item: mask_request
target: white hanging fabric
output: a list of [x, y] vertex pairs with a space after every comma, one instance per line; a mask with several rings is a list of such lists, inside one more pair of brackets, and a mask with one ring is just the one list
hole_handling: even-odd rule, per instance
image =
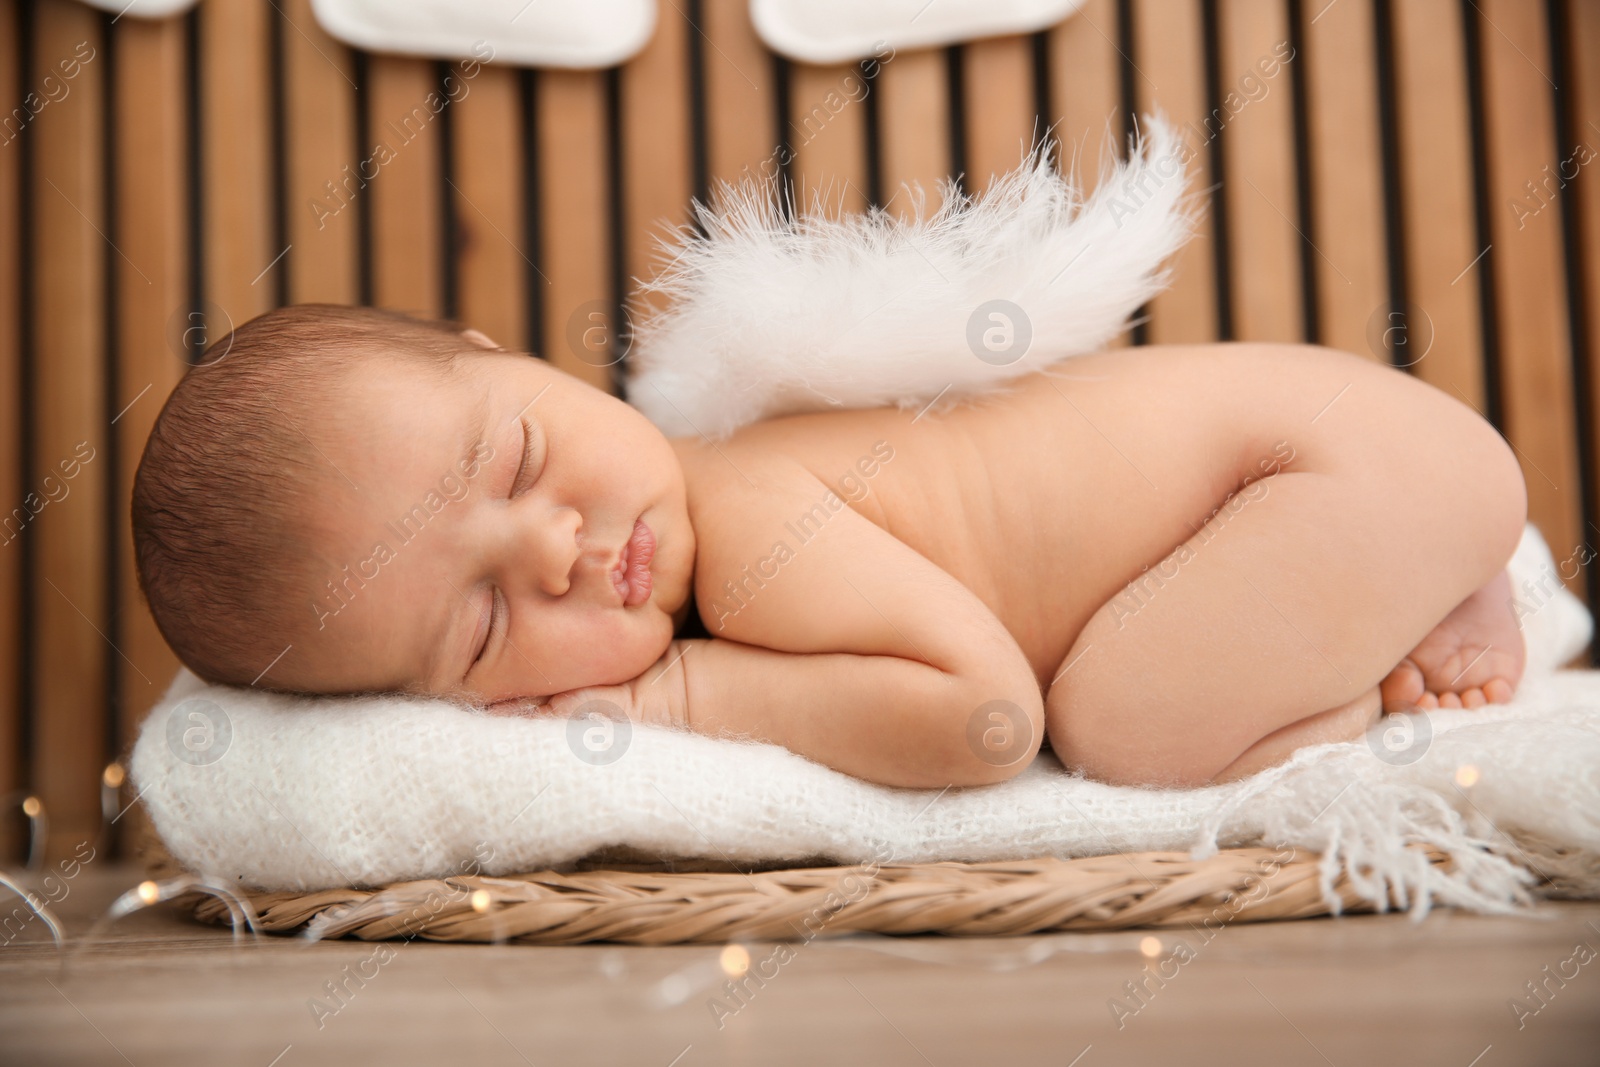
[[1084, 0], [751, 0], [751, 16], [758, 34], [770, 48], [793, 59], [822, 64], [854, 61], [904, 48], [939, 46], [985, 37], [1033, 32], [1055, 24], [1079, 9]]
[[658, 15], [655, 0], [415, 0], [400, 5], [379, 0], [312, 0], [313, 13], [326, 32], [346, 44], [369, 51], [412, 54], [448, 59], [487, 60], [521, 66], [588, 69], [609, 67], [622, 63], [642, 50], [654, 32]]

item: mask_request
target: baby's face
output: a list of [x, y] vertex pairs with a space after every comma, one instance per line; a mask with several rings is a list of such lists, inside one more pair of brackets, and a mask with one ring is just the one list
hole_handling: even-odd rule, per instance
[[[496, 702], [630, 680], [658, 661], [687, 611], [695, 553], [683, 475], [673, 444], [628, 404], [527, 355], [487, 352], [459, 361], [459, 374], [445, 379], [398, 359], [358, 364], [322, 425], [301, 418], [302, 427], [330, 467], [306, 526], [328, 572], [308, 593], [307, 628], [262, 684], [313, 691], [399, 690]], [[644, 575], [642, 544], [655, 546]], [[619, 571], [631, 542], [633, 566]]]

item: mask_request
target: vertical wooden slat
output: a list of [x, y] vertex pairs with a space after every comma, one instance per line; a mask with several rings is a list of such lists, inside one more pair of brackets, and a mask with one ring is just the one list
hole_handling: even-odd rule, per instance
[[[116, 23], [117, 66], [114, 98], [117, 243], [128, 258], [112, 258], [117, 299], [117, 395], [114, 399], [118, 451], [116, 534], [118, 542], [120, 616], [111, 632], [126, 659], [120, 672], [119, 704], [122, 736], [130, 743], [141, 720], [169, 682], [178, 664], [160, 635], [139, 593], [127, 514], [134, 475], [146, 439], [165, 398], [180, 378], [184, 367], [181, 332], [170, 327], [187, 313], [186, 187], [185, 25], [182, 19], [148, 20], [128, 18]], [[137, 809], [123, 823], [141, 818]]]
[[[1211, 139], [1204, 122], [1206, 114], [1204, 39], [1199, 0], [1138, 0], [1133, 17], [1137, 61], [1142, 75], [1136, 72], [1135, 83], [1141, 112], [1160, 110], [1179, 131], [1189, 152], [1190, 191], [1204, 190], [1213, 183], [1210, 162]], [[1212, 212], [1205, 210], [1192, 241], [1172, 260], [1173, 286], [1150, 302], [1149, 340], [1153, 343], [1195, 343], [1216, 341], [1217, 334]]]
[[236, 326], [275, 306], [277, 259], [284, 248], [274, 247], [269, 17], [276, 17], [272, 8], [252, 0], [209, 0], [199, 11], [200, 28], [202, 173], [204, 290], [206, 300], [226, 314], [221, 328], [210, 323], [209, 341], [219, 337], [230, 322]]
[[[1588, 0], [1570, 0], [1565, 13], [1570, 35], [1568, 54], [1573, 58], [1569, 79], [1575, 144], [1560, 146], [1564, 158], [1575, 155], [1583, 170], [1569, 187], [1569, 201], [1578, 211], [1583, 316], [1587, 351], [1589, 396], [1581, 398], [1590, 413], [1590, 426], [1600, 419], [1600, 176], [1600, 72], [1600, 6]], [[1591, 477], [1600, 478], [1600, 432], [1594, 432], [1590, 460]], [[1585, 529], [1583, 541], [1593, 546], [1597, 536], [1592, 529]], [[1586, 151], [1579, 153], [1580, 143]]]
[[654, 238], [688, 221], [688, 206], [692, 194], [691, 125], [689, 110], [688, 34], [696, 33], [680, 7], [665, 4], [660, 8], [657, 29], [648, 46], [621, 70], [621, 107], [623, 156], [624, 276], [634, 316], [663, 305], [658, 293], [633, 293], [633, 279], [648, 280], [661, 265]]
[[32, 66], [41, 80], [64, 61], [94, 53], [96, 58], [82, 63], [66, 97], [45, 107], [29, 126], [36, 167], [31, 195], [35, 230], [35, 334], [34, 373], [35, 463], [28, 489], [44, 494], [52, 485], [61, 487], [30, 525], [37, 567], [34, 611], [35, 782], [51, 816], [50, 854], [64, 854], [97, 834], [100, 817], [97, 786], [104, 750], [104, 700], [108, 656], [117, 654], [108, 643], [109, 622], [104, 618], [106, 431], [103, 387], [105, 257], [120, 254], [108, 245], [103, 208], [102, 107], [104, 64], [98, 12], [66, 0], [40, 0], [35, 9], [37, 31]]
[[435, 318], [443, 314], [440, 190], [441, 124], [438, 105], [443, 100], [434, 64], [431, 60], [374, 55], [370, 58], [368, 127], [376, 174], [369, 186], [372, 221], [374, 298], [376, 305]]
[[453, 103], [454, 169], [452, 196], [459, 244], [457, 258], [460, 287], [460, 320], [508, 348], [520, 348], [527, 330], [526, 281], [532, 270], [532, 251], [523, 247], [522, 153], [512, 149], [518, 143], [521, 115], [517, 70], [503, 67], [480, 66], [469, 80], [459, 64], [453, 66], [448, 77], [460, 80], [457, 102]]
[[1559, 160], [1554, 138], [1549, 56], [1543, 5], [1487, 0], [1479, 4], [1488, 151], [1488, 180], [1493, 262], [1505, 433], [1520, 455], [1528, 491], [1529, 517], [1552, 545], [1575, 546], [1583, 535], [1579, 495], [1559, 208], [1553, 186], [1544, 187], [1547, 165], [1553, 172]]
[[948, 176], [950, 155], [947, 75], [943, 51], [928, 49], [898, 51], [880, 70], [873, 90], [879, 94], [881, 155], [883, 171], [883, 193], [889, 210], [904, 220], [912, 217], [912, 197], [902, 186], [920, 186], [924, 195], [924, 212], [929, 215], [938, 209], [942, 201], [936, 182]]
[[[21, 393], [21, 273], [27, 266], [21, 263], [21, 137], [29, 135], [25, 127], [0, 127], [0, 215], [0, 797], [19, 788], [21, 717], [19, 681], [21, 669], [21, 545], [19, 537], [21, 519], [12, 510], [23, 506], [24, 487], [20, 476], [22, 398]], [[17, 0], [0, 0], [0, 89], [9, 99], [20, 88], [21, 43]], [[0, 815], [0, 863], [8, 863], [22, 852], [15, 835], [17, 822], [14, 811]]]
[[1061, 163], [1064, 170], [1075, 165], [1085, 189], [1093, 189], [1109, 133], [1111, 145], [1120, 150], [1122, 115], [1120, 103], [1120, 55], [1116, 47], [1117, 19], [1115, 0], [1089, 0], [1048, 33], [1053, 124], [1063, 148]]
[[[611, 296], [609, 251], [610, 245], [609, 163], [606, 147], [607, 114], [605, 74], [543, 69], [537, 75], [539, 183], [542, 244], [540, 263], [550, 283], [544, 313], [544, 353], [553, 364], [606, 391], [612, 391], [614, 369], [606, 365], [615, 356], [608, 355], [603, 343], [610, 337], [607, 319]], [[607, 333], [605, 338], [585, 331], [592, 325]], [[585, 337], [595, 338], [595, 347], [588, 346]]]
[[1010, 36], [974, 41], [963, 47], [967, 166], [966, 187], [977, 192], [988, 188], [996, 176], [1016, 169], [1033, 142], [1035, 120], [1031, 37]]
[[798, 62], [790, 64], [790, 108], [788, 138], [795, 151], [794, 173], [799, 207], [809, 211], [817, 203], [828, 216], [865, 211], [867, 205], [865, 143], [865, 94], [870, 88], [855, 65], [816, 65]]
[[1459, 0], [1410, 0], [1392, 4], [1404, 231], [1407, 264], [1406, 291], [1413, 310], [1406, 311], [1407, 346], [1419, 344], [1409, 355], [1415, 375], [1484, 412], [1485, 402], [1481, 323], [1474, 263], [1482, 249], [1476, 245], [1470, 112]]
[[780, 135], [775, 126], [776, 92], [770, 55], [757, 36], [751, 22], [747, 0], [703, 0], [703, 30], [705, 35], [704, 70], [708, 116], [707, 142], [710, 174], [714, 188], [718, 179], [736, 183], [747, 169], [756, 178], [777, 177], [783, 161], [775, 155]]
[[[1115, 0], [1086, 0], [1082, 7], [1049, 32], [1048, 50], [1052, 101], [1052, 121], [1062, 149], [1059, 164], [1087, 192], [1095, 188], [1102, 167], [1109, 166], [1122, 151], [1122, 115], [1120, 82], [1122, 57], [1117, 47], [1117, 15]], [[1131, 337], [1124, 331], [1107, 344], [1107, 349], [1128, 346]]]
[[[1294, 221], [1298, 211], [1294, 143], [1291, 69], [1285, 63], [1271, 79], [1262, 79], [1258, 63], [1289, 55], [1287, 16], [1282, 0], [1219, 0], [1220, 86], [1225, 119], [1221, 135], [1226, 162], [1225, 185], [1232, 264], [1232, 291], [1236, 340], [1303, 341], [1300, 250], [1301, 237]], [[1251, 89], [1245, 78], [1259, 78], [1267, 89]]]
[[289, 300], [293, 302], [356, 303], [359, 298], [358, 217], [366, 194], [358, 164], [367, 157], [367, 147], [356, 155], [355, 130], [357, 102], [353, 55], [347, 47], [329, 37], [313, 17], [310, 0], [281, 0], [278, 17], [282, 18], [284, 106], [286, 113], [285, 160], [287, 241], [292, 247], [284, 261], [289, 272]]
[[1389, 358], [1380, 329], [1375, 345], [1368, 339], [1368, 324], [1375, 314], [1382, 320], [1389, 308], [1374, 22], [1371, 0], [1325, 6], [1327, 0], [1296, 0], [1301, 6], [1305, 31], [1304, 54], [1296, 61], [1305, 65], [1309, 126], [1311, 196], [1316, 254], [1313, 259], [1322, 344], [1387, 362]]

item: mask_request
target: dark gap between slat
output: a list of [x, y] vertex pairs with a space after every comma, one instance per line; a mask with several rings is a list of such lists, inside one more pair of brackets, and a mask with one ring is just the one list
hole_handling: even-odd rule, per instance
[[[1117, 153], [1120, 159], [1129, 153], [1129, 140], [1136, 131], [1137, 102], [1134, 18], [1132, 0], [1117, 0], [1117, 30], [1119, 57], [1119, 94], [1123, 120], [1121, 142]], [[1149, 339], [1148, 319], [1151, 307], [1147, 302], [1136, 309], [1130, 335], [1131, 344], [1136, 346], [1148, 344]]]
[[522, 112], [521, 133], [523, 187], [522, 191], [524, 252], [532, 267], [524, 273], [527, 319], [526, 350], [538, 358], [548, 358], [544, 350], [543, 335], [544, 301], [541, 246], [539, 162], [537, 116], [537, 74], [533, 69], [523, 68], [518, 71]]
[[[356, 198], [357, 255], [358, 261], [358, 299], [363, 306], [370, 306], [374, 303], [373, 228], [370, 190], [362, 184], [362, 195]], [[353, 70], [356, 92], [354, 121], [355, 165], [358, 177], [365, 183], [365, 169], [361, 163], [367, 158], [370, 144], [369, 85], [369, 56], [364, 50], [352, 49]]]
[[[705, 77], [703, 15], [703, 0], [685, 0], [690, 32], [686, 34], [689, 109], [691, 140], [691, 176], [693, 197], [703, 204], [708, 203], [710, 197], [708, 119]], [[691, 214], [690, 223], [700, 235], [705, 235], [698, 219]]]
[[1121, 126], [1120, 142], [1116, 146], [1116, 154], [1119, 159], [1127, 159], [1129, 139], [1136, 131], [1137, 103], [1134, 61], [1134, 20], [1132, 0], [1117, 0], [1115, 11], [1116, 17], [1116, 38], [1118, 85], [1118, 104], [1121, 114]]
[[949, 161], [950, 175], [962, 196], [968, 193], [965, 175], [967, 164], [964, 59], [964, 49], [960, 43], [945, 48], [946, 61], [949, 133]]
[[[110, 644], [119, 648], [123, 643], [120, 588], [120, 450], [117, 427], [111, 422], [118, 415], [121, 377], [119, 372], [121, 309], [116, 282], [117, 256], [110, 247], [103, 250], [101, 278], [104, 330], [101, 349], [103, 382], [101, 416], [105, 425], [105, 455], [104, 502], [102, 611]], [[117, 240], [120, 220], [116, 207], [118, 134], [115, 113], [118, 61], [113, 13], [101, 11], [99, 22], [105, 64], [102, 83], [102, 209], [105, 232]], [[104, 666], [102, 766], [121, 757], [122, 735], [120, 720], [122, 683], [125, 679], [122, 657], [103, 643], [101, 658]], [[113, 859], [120, 854], [118, 834], [110, 832], [105, 846]]]
[[1488, 153], [1485, 103], [1483, 91], [1482, 32], [1474, 0], [1460, 0], [1470, 119], [1474, 198], [1474, 221], [1481, 257], [1469, 271], [1477, 275], [1482, 341], [1482, 362], [1485, 392], [1486, 418], [1504, 434], [1505, 428], [1501, 386], [1498, 317], [1495, 301], [1495, 260], [1492, 256], [1492, 227], [1490, 218]]
[[608, 174], [607, 246], [609, 255], [608, 284], [608, 317], [613, 327], [608, 334], [608, 352], [613, 361], [608, 368], [610, 392], [619, 398], [623, 396], [628, 352], [632, 339], [631, 325], [625, 317], [625, 300], [628, 282], [626, 277], [624, 245], [625, 223], [623, 170], [625, 161], [623, 139], [621, 133], [621, 67], [616, 65], [605, 71], [606, 106], [606, 163]]
[[438, 199], [436, 207], [440, 229], [440, 289], [439, 298], [444, 318], [454, 321], [460, 316], [458, 258], [461, 251], [460, 233], [454, 199], [455, 157], [453, 112], [448, 80], [451, 76], [451, 63], [436, 59], [433, 64], [437, 91], [445, 103], [439, 113]]
[[[33, 264], [37, 246], [34, 207], [37, 179], [31, 132], [25, 129], [19, 140], [19, 216], [16, 221], [19, 238], [19, 435], [18, 464], [22, 491], [27, 494], [34, 483], [36, 418], [34, 401], [36, 386], [37, 331]], [[34, 665], [36, 650], [37, 562], [31, 521], [19, 531], [20, 574], [18, 583], [20, 628], [18, 654], [17, 782], [22, 791], [32, 792], [36, 778], [33, 765], [38, 719], [36, 706], [37, 680]], [[23, 2], [17, 8], [18, 85], [14, 98], [21, 101], [34, 81], [33, 52], [37, 44], [33, 2]]]
[[[1210, 204], [1213, 227], [1212, 241], [1218, 341], [1234, 340], [1233, 302], [1231, 271], [1231, 245], [1226, 197], [1226, 171], [1223, 139], [1226, 134], [1226, 123], [1219, 123], [1215, 134], [1209, 138], [1207, 149], [1212, 178]], [[1212, 118], [1225, 116], [1222, 107], [1220, 40], [1217, 0], [1202, 0], [1202, 13], [1207, 120], [1201, 123], [1205, 129]]]
[[186, 14], [185, 64], [186, 128], [185, 165], [188, 187], [186, 220], [187, 228], [187, 278], [189, 314], [179, 335], [187, 350], [187, 361], [192, 365], [198, 362], [214, 330], [221, 330], [227, 323], [208, 323], [205, 299], [204, 268], [204, 204], [201, 72], [200, 41], [201, 8], [197, 5]]
[[[1030, 35], [1034, 108], [1035, 115], [1033, 127], [1035, 145], [1050, 137], [1054, 126], [1050, 117], [1052, 112], [1051, 95], [1051, 74], [1049, 60], [1049, 31], [1041, 30]], [[1057, 157], [1059, 164], [1059, 151]]]
[[288, 235], [287, 122], [285, 67], [284, 24], [287, 17], [277, 4], [273, 4], [273, 13], [268, 16], [269, 36], [269, 65], [271, 88], [271, 171], [273, 207], [274, 254], [282, 253], [282, 257], [273, 269], [274, 305], [280, 307], [289, 303], [290, 277], [293, 261]]
[[1424, 354], [1431, 343], [1432, 328], [1427, 328], [1427, 334], [1413, 337], [1413, 327], [1422, 327], [1423, 323], [1412, 323], [1408, 292], [1408, 264], [1400, 144], [1400, 126], [1392, 12], [1390, 0], [1373, 0], [1375, 63], [1382, 166], [1389, 310], [1384, 337], [1394, 339], [1385, 344], [1388, 362], [1415, 375], [1419, 356], [1412, 354], [1412, 343], [1421, 343]]
[[[1315, 345], [1321, 341], [1320, 312], [1318, 297], [1315, 214], [1312, 207], [1313, 186], [1308, 107], [1308, 81], [1305, 71], [1306, 36], [1301, 0], [1284, 0], [1287, 11], [1289, 41], [1295, 61], [1290, 64], [1290, 79], [1298, 225], [1301, 232], [1300, 252], [1300, 282], [1302, 306], [1302, 340]], [[1337, 62], [1338, 56], [1328, 56], [1326, 60]]]
[[[1562, 234], [1571, 373], [1580, 482], [1581, 510], [1586, 530], [1597, 530], [1597, 510], [1600, 506], [1595, 486], [1593, 396], [1586, 316], [1593, 311], [1584, 305], [1586, 271], [1595, 265], [1584, 263], [1580, 204], [1568, 181], [1558, 186], [1557, 197]], [[1560, 184], [1565, 178], [1562, 164], [1582, 138], [1567, 89], [1577, 64], [1564, 5], [1558, 0], [1545, 0], [1548, 43], [1552, 63], [1557, 179]], [[1589, 605], [1600, 604], [1600, 566], [1584, 565], [1585, 599]], [[1587, 664], [1596, 665], [1596, 647], [1592, 641], [1586, 650]], [[1586, 532], [1582, 543], [1589, 544]]]
[[[863, 81], [865, 93], [862, 102], [864, 106], [864, 121], [863, 126], [866, 192], [869, 208], [884, 206], [884, 189], [881, 144], [881, 113], [876, 83], [882, 68], [880, 61], [874, 58], [859, 61], [856, 73]], [[870, 66], [872, 73], [867, 73]]]
[[772, 51], [770, 55], [771, 75], [775, 89], [774, 96], [775, 127], [778, 139], [774, 149], [779, 165], [778, 206], [783, 218], [791, 220], [796, 217], [796, 193], [793, 174], [794, 148], [791, 138], [790, 105], [791, 95], [788, 59]]

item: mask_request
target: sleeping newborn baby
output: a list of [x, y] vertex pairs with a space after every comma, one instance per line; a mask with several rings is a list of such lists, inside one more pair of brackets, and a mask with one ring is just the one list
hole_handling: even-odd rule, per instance
[[1359, 738], [1381, 714], [1509, 701], [1525, 658], [1505, 567], [1525, 526], [1526, 492], [1517, 460], [1498, 433], [1466, 405], [1401, 371], [1324, 347], [1283, 344], [1164, 345], [1071, 357], [983, 397], [917, 409], [850, 410], [767, 419], [722, 440], [666, 437], [633, 407], [535, 357], [503, 350], [478, 332], [370, 309], [306, 305], [271, 311], [219, 340], [172, 394], [154, 427], [135, 479], [132, 516], [139, 576], [157, 624], [181, 660], [208, 681], [316, 694], [398, 691], [455, 699], [503, 713], [573, 715], [603, 707], [633, 720], [770, 742], [865, 780], [916, 788], [993, 783], [1016, 775], [1047, 742], [1066, 766], [1108, 783], [1181, 787], [1231, 780], [1275, 764], [1303, 745]]

